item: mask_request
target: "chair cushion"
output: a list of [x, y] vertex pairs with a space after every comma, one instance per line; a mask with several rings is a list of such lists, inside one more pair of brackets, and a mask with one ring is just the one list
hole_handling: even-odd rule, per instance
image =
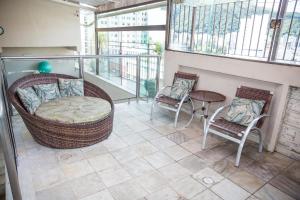
[[195, 80], [186, 79], [180, 78], [176, 78], [173, 85], [171, 89], [170, 96], [170, 97], [174, 99], [181, 100], [184, 96], [187, 91], [191, 91], [194, 85], [195, 81]]
[[17, 88], [17, 93], [21, 101], [25, 108], [30, 114], [34, 114], [34, 113], [39, 106], [40, 106], [41, 102], [41, 101], [32, 87], [27, 87], [29, 88], [20, 89], [22, 88]]
[[59, 122], [67, 124], [78, 123], [82, 123], [95, 121], [100, 120], [104, 118], [110, 114], [111, 110], [111, 106], [109, 102], [103, 99], [94, 97], [80, 96], [76, 96], [72, 97], [65, 97], [48, 102], [42, 103], [36, 111], [35, 115], [45, 119]]
[[255, 100], [236, 97], [235, 97], [232, 102], [230, 107], [229, 110], [225, 116], [225, 119], [231, 122], [233, 122], [244, 126], [248, 126], [253, 120], [261, 114], [265, 101], [261, 100]]
[[48, 101], [56, 99], [61, 97], [58, 87], [57, 83], [54, 83], [50, 84], [46, 84], [34, 85], [33, 87], [35, 90], [37, 95], [41, 100], [43, 102], [48, 102]]
[[59, 85], [60, 93], [62, 97], [73, 96], [84, 96], [84, 84], [83, 79], [64, 79], [60, 78], [58, 79]]

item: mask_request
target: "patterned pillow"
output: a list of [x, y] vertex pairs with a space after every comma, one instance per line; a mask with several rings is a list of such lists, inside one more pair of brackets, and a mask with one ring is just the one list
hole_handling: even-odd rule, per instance
[[60, 92], [62, 97], [73, 96], [84, 96], [84, 90], [83, 79], [62, 79], [60, 78], [58, 79]]
[[36, 92], [38, 97], [40, 98], [42, 102], [48, 102], [49, 100], [53, 100], [61, 97], [58, 87], [57, 83], [53, 83], [51, 84], [46, 84], [34, 85], [33, 88], [34, 88]]
[[181, 100], [184, 96], [187, 91], [191, 91], [194, 85], [195, 80], [186, 79], [180, 78], [176, 78], [171, 90], [170, 95], [170, 97], [174, 99]]
[[17, 93], [22, 103], [26, 109], [30, 114], [34, 114], [34, 113], [40, 105], [41, 103], [41, 101], [35, 92], [32, 87], [27, 87], [29, 88], [20, 89], [22, 88], [17, 88]]
[[225, 116], [225, 119], [232, 122], [245, 126], [248, 126], [254, 119], [260, 115], [262, 110], [265, 103], [265, 101], [261, 100], [254, 100], [241, 98], [235, 97], [232, 102], [228, 112]]

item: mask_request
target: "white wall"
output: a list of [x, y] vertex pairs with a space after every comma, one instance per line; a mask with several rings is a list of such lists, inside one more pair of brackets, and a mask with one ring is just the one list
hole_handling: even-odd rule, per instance
[[0, 36], [0, 48], [3, 47], [71, 47], [79, 50], [80, 44], [80, 26], [78, 8], [56, 3], [46, 0], [0, 0], [0, 24], [5, 30], [5, 34]]
[[270, 90], [274, 92], [274, 97], [272, 101], [271, 112], [272, 117], [266, 121], [265, 125], [263, 128], [265, 132], [265, 147], [270, 151], [274, 151], [275, 147], [281, 127], [281, 122], [284, 115], [287, 101], [289, 86], [300, 86], [300, 67], [294, 67], [282, 65], [269, 64], [258, 62], [244, 61], [233, 59], [185, 53], [170, 51], [166, 51], [165, 56], [165, 85], [170, 85], [172, 81], [175, 72], [179, 70], [198, 74], [200, 78], [199, 79], [198, 88], [202, 89], [215, 91], [224, 94], [227, 98], [225, 103], [229, 103], [234, 96], [236, 91], [236, 88], [242, 85]]

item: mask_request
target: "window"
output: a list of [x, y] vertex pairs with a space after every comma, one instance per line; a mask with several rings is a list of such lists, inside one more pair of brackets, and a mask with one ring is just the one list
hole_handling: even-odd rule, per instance
[[300, 65], [300, 52], [299, 48], [300, 44], [299, 40], [300, 34], [300, 4], [298, 0], [214, 0], [208, 1], [204, 0], [200, 1], [190, 0], [171, 0], [169, 27], [169, 35], [168, 48], [174, 50], [232, 57], [244, 58], [274, 62], [281, 62]]

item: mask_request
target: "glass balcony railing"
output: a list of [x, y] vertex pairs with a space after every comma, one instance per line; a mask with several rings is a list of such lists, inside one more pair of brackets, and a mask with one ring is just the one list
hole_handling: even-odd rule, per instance
[[155, 55], [89, 55], [83, 56], [80, 55], [76, 56], [50, 56], [28, 57], [1, 57], [2, 67], [6, 83], [8, 88], [14, 81], [23, 76], [34, 73], [39, 73], [37, 69], [38, 63], [44, 61], [48, 61], [52, 67], [51, 73], [67, 74], [84, 79], [97, 85], [105, 90], [111, 95], [113, 100], [119, 100], [135, 98], [152, 98], [156, 93], [162, 79], [162, 67], [161, 56]]

